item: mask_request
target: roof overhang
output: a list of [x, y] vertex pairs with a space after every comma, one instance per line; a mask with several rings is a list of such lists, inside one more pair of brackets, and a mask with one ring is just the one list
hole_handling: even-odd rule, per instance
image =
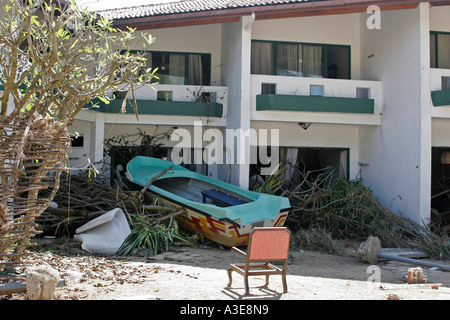
[[[364, 0], [330, 0], [328, 1], [317, 1], [257, 6], [228, 9], [200, 11], [185, 13], [177, 13], [143, 17], [114, 20], [114, 26], [119, 28], [132, 27], [142, 30], [200, 25], [233, 22], [239, 21], [242, 16], [250, 15], [254, 12], [256, 20], [288, 18], [339, 14], [358, 13], [366, 12], [369, 5], [377, 5], [382, 11], [389, 10], [396, 10], [416, 8], [423, 1], [411, 0], [382, 0], [378, 1]], [[450, 5], [450, 0], [434, 0], [429, 2], [431, 6], [439, 6]]]

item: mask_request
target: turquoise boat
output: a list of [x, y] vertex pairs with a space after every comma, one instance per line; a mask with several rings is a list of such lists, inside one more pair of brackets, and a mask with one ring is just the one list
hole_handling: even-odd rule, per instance
[[[137, 156], [127, 164], [127, 176], [130, 181], [143, 187], [153, 178], [157, 178], [148, 188], [149, 193], [158, 199], [162, 205], [168, 206], [178, 209], [183, 208], [187, 212], [177, 218], [179, 225], [185, 229], [195, 233], [200, 233], [209, 239], [229, 247], [247, 245], [249, 233], [255, 227], [282, 227], [286, 220], [290, 207], [289, 198], [245, 190], [236, 186], [189, 170], [172, 162], [156, 158]], [[172, 166], [174, 166], [162, 175], [158, 177], [163, 171]]]

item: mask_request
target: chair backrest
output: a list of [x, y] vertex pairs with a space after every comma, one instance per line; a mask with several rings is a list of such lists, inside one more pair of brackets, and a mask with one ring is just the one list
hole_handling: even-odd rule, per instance
[[259, 228], [254, 228], [251, 232], [249, 238], [249, 243], [247, 253], [248, 260], [260, 261], [271, 260], [284, 260], [288, 258], [290, 235], [290, 231], [284, 227], [280, 227], [266, 228], [263, 227]]

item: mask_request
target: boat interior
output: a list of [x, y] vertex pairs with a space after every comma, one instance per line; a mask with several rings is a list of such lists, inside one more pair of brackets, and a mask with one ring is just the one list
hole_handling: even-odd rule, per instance
[[213, 204], [223, 207], [232, 206], [250, 202], [252, 201], [237, 194], [213, 184], [208, 183], [200, 180], [183, 177], [179, 177], [175, 178], [159, 179], [152, 184], [157, 187], [189, 200], [202, 203]]

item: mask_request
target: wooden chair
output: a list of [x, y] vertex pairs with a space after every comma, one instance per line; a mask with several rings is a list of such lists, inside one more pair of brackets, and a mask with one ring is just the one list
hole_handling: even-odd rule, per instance
[[[245, 263], [235, 264], [230, 264], [228, 271], [229, 282], [227, 287], [230, 287], [232, 282], [232, 271], [235, 271], [244, 277], [245, 289], [245, 295], [249, 294], [248, 276], [266, 275], [266, 285], [269, 285], [269, 275], [280, 274], [282, 277], [283, 289], [283, 293], [287, 293], [286, 273], [288, 258], [290, 235], [290, 231], [284, 227], [275, 227], [271, 228], [263, 227], [252, 229], [249, 238], [247, 254], [234, 246], [230, 249], [246, 257]], [[283, 261], [283, 267], [281, 268], [271, 264], [274, 261]]]

